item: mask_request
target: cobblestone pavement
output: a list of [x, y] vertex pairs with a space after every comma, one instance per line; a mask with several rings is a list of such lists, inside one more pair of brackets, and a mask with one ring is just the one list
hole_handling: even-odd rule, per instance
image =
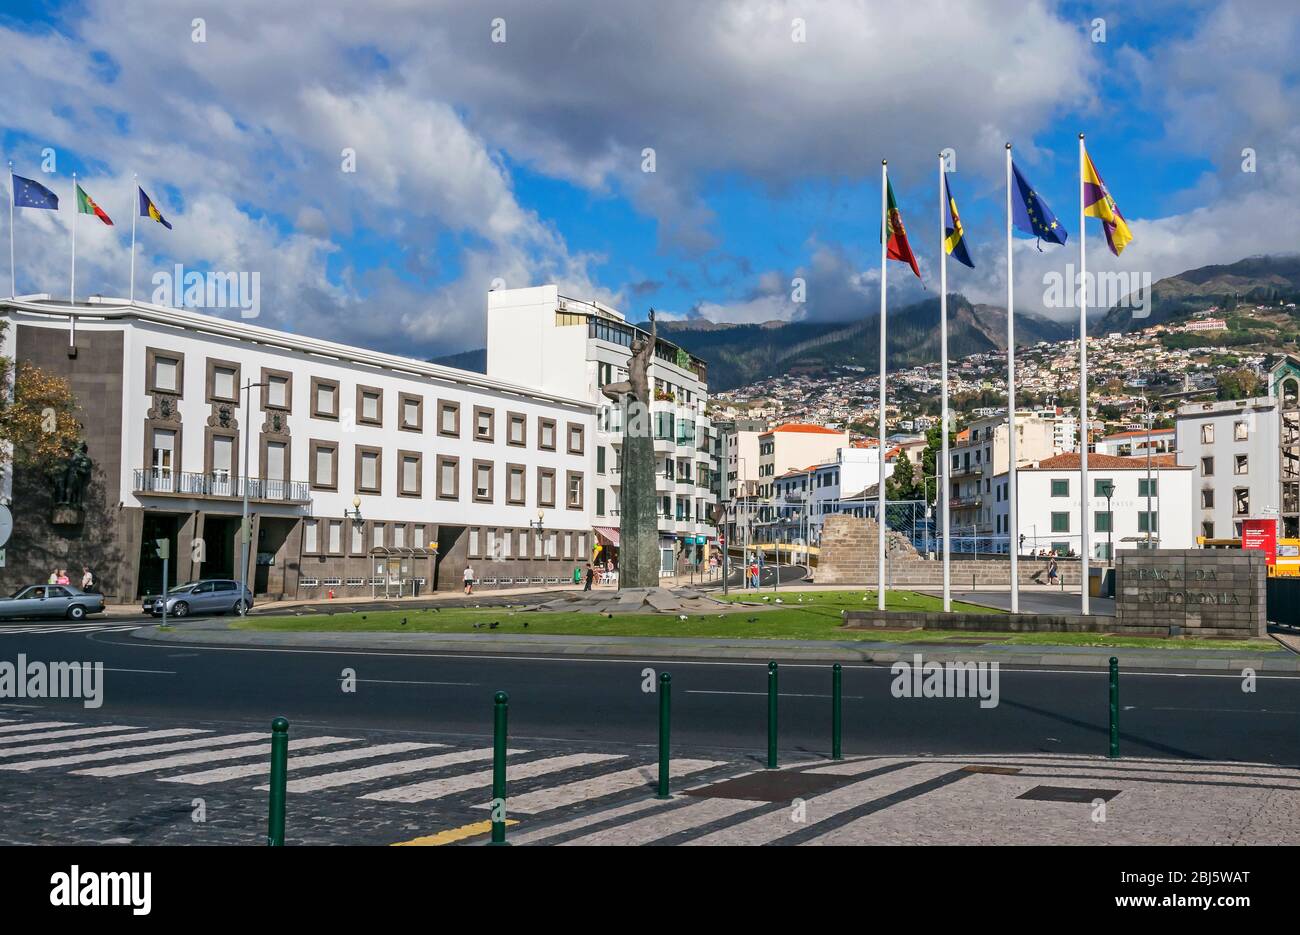
[[[860, 757], [840, 761], [806, 758], [770, 772], [743, 754], [714, 755], [680, 752], [674, 760], [674, 797], [653, 799], [654, 749], [512, 739], [509, 772], [510, 841], [517, 844], [1282, 844], [1300, 841], [1300, 770], [1267, 765], [1142, 758], [1114, 760], [1056, 755]], [[269, 742], [265, 725], [171, 722], [56, 715], [14, 707], [0, 708], [0, 844], [261, 844], [266, 820]], [[293, 730], [289, 768], [288, 841], [298, 844], [479, 843], [487, 836], [491, 743], [402, 732], [334, 731], [304, 725]]]

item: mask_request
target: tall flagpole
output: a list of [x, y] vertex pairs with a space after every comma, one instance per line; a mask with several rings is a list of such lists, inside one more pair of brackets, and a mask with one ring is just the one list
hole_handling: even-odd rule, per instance
[[1007, 387], [1008, 409], [1008, 527], [1010, 590], [1010, 612], [1019, 613], [1018, 555], [1017, 440], [1015, 392], [1014, 276], [1013, 271], [1012, 200], [1012, 148], [1009, 141], [1006, 145], [1006, 240], [1007, 262]]
[[[77, 192], [76, 172], [72, 172], [72, 179], [73, 190], [71, 205], [73, 214], [72, 233], [72, 250], [70, 284], [70, 305], [75, 305], [75, 269], [77, 222], [80, 213]], [[69, 336], [69, 348], [75, 348], [75, 315], [71, 308], [69, 322], [70, 327]]]
[[886, 515], [885, 466], [886, 349], [886, 328], [887, 306], [886, 298], [888, 215], [887, 195], [888, 189], [887, 160], [882, 160], [881, 215], [881, 267], [879, 329], [879, 393], [878, 430], [879, 442], [878, 455], [879, 463], [877, 509], [878, 539], [878, 577], [877, 600], [878, 610], [884, 611], [886, 603], [885, 590], [886, 561], [885, 557], [886, 539], [885, 533]]
[[8, 163], [10, 174], [10, 185], [9, 228], [11, 271], [11, 298], [16, 298], [16, 274], [14, 244], [14, 206], [15, 198], [13, 164], [11, 159]]
[[943, 575], [943, 611], [951, 612], [949, 471], [948, 427], [949, 417], [947, 293], [946, 282], [946, 242], [945, 205], [946, 193], [944, 154], [939, 153], [939, 206], [941, 330], [940, 338], [941, 352], [941, 470], [937, 473], [942, 482], [941, 490], [936, 492], [936, 496], [942, 493]]
[[129, 300], [132, 304], [134, 300], [135, 274], [136, 232], [137, 218], [139, 211], [138, 175], [133, 172], [133, 183], [137, 188], [137, 192], [133, 197], [131, 212], [132, 221], [131, 236], [130, 269]]
[[1081, 614], [1086, 615], [1090, 614], [1089, 603], [1090, 545], [1089, 526], [1091, 496], [1088, 485], [1088, 396], [1086, 343], [1087, 339], [1087, 294], [1084, 168], [1085, 153], [1084, 134], [1079, 133], [1079, 254], [1080, 258], [1079, 309], [1079, 335], [1080, 384], [1079, 391], [1080, 423], [1080, 458], [1081, 472], [1080, 487], [1081, 543]]

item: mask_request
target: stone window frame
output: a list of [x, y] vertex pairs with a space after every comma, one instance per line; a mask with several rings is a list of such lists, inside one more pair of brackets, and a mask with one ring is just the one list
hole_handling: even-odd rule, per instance
[[183, 428], [180, 422], [172, 422], [156, 419], [146, 419], [144, 431], [144, 449], [142, 461], [143, 469], [151, 474], [153, 469], [154, 434], [157, 430], [174, 432], [173, 464], [171, 468], [173, 483], [178, 485], [180, 476], [183, 470]]
[[[261, 367], [259, 382], [266, 384], [259, 395], [261, 411], [274, 411], [288, 413], [292, 413], [293, 387], [293, 373], [290, 371]], [[286, 381], [285, 388], [285, 405], [272, 404], [268, 400], [269, 383], [273, 377], [282, 378]]]
[[1213, 422], [1201, 424], [1200, 440], [1202, 444], [1213, 444], [1215, 440], [1215, 426]]
[[[505, 439], [507, 446], [518, 447], [527, 447], [528, 431], [527, 427], [528, 423], [527, 414], [514, 411], [507, 411], [507, 430]], [[513, 431], [516, 425], [520, 426], [522, 430], [520, 440], [516, 441], [512, 439]]]
[[[557, 436], [558, 420], [550, 418], [539, 416], [537, 437], [538, 441], [538, 450], [555, 452], [557, 449]], [[544, 442], [546, 428], [551, 429], [551, 444], [547, 446]]]
[[[566, 450], [569, 455], [583, 455], [585, 452], [585, 427], [582, 423], [570, 422], [566, 422]], [[572, 443], [576, 429], [578, 444], [576, 448]]]
[[[506, 505], [527, 506], [527, 465], [520, 463], [506, 463], [506, 470], [505, 501]], [[516, 475], [520, 477], [520, 497], [516, 498], [511, 496], [511, 481]]]
[[[302, 554], [305, 556], [322, 556], [326, 554], [322, 548], [321, 521], [319, 518], [312, 516], [303, 517], [302, 542]], [[307, 530], [308, 524], [314, 524], [315, 533], [316, 539], [315, 548], [309, 548], [307, 541]]]
[[211, 478], [214, 474], [214, 441], [216, 437], [229, 437], [232, 441], [231, 476], [233, 482], [241, 476], [240, 453], [240, 430], [224, 428], [217, 426], [206, 426], [204, 432], [204, 475]]
[[[584, 472], [569, 470], [565, 471], [565, 509], [572, 510], [583, 510], [585, 502], [585, 479]], [[571, 497], [572, 485], [575, 478], [578, 482], [576, 504]]]
[[281, 482], [287, 484], [292, 480], [292, 450], [293, 446], [288, 435], [275, 435], [270, 433], [262, 432], [259, 439], [259, 463], [260, 479], [268, 481], [271, 479], [267, 475], [267, 466], [269, 462], [269, 448], [271, 444], [282, 444], [285, 450], [284, 463], [284, 476]]
[[[382, 495], [383, 481], [383, 448], [375, 446], [354, 445], [354, 490], [356, 494]], [[371, 488], [362, 486], [362, 471], [363, 457], [372, 453], [376, 456], [375, 471], [375, 486]]]
[[[538, 466], [537, 471], [537, 482], [536, 486], [537, 494], [536, 500], [539, 508], [555, 508], [556, 498], [556, 488], [557, 472], [555, 468]], [[549, 476], [551, 480], [551, 496], [549, 500], [543, 497], [543, 479]]]
[[[321, 553], [334, 557], [344, 557], [347, 553], [348, 541], [350, 530], [346, 519], [326, 518], [324, 522], [325, 533]], [[340, 538], [338, 550], [330, 550], [329, 543], [330, 531], [334, 523], [340, 523]]]
[[[1051, 511], [1049, 519], [1049, 531], [1051, 534], [1070, 533], [1070, 521], [1071, 513], [1068, 511]], [[1064, 518], [1063, 528], [1057, 528], [1055, 519], [1059, 516]]]
[[[339, 412], [341, 400], [341, 386], [338, 380], [313, 376], [311, 380], [310, 397], [310, 413], [312, 418], [334, 421], [338, 421], [340, 416]], [[319, 389], [326, 387], [334, 389], [334, 412], [326, 412], [318, 409]]]
[[[184, 383], [185, 353], [152, 347], [146, 347], [146, 394], [165, 394], [173, 396], [179, 399], [184, 397]], [[177, 364], [176, 373], [176, 389], [167, 389], [160, 387], [156, 384], [156, 364], [159, 357], [175, 360]]]
[[[398, 449], [397, 454], [397, 493], [398, 497], [421, 498], [422, 492], [423, 453], [419, 451]], [[405, 463], [408, 458], [414, 458], [416, 462], [415, 490], [407, 490], [404, 486], [404, 473]]]
[[466, 559], [479, 560], [483, 559], [482, 548], [484, 539], [481, 527], [473, 526], [466, 528]]
[[[368, 525], [366, 521], [350, 518], [345, 528], [348, 543], [346, 554], [350, 556], [367, 556], [369, 551]], [[360, 549], [353, 550], [353, 533], [355, 529], [360, 529]]]
[[[495, 484], [495, 462], [485, 459], [473, 459], [472, 463], [471, 486], [471, 502], [490, 504], [494, 502]], [[488, 471], [488, 492], [486, 496], [480, 495], [478, 491], [478, 476], [480, 467], [486, 467]]]
[[[384, 521], [373, 520], [367, 522], [365, 542], [370, 543], [366, 547], [367, 555], [372, 548], [387, 548], [391, 538], [389, 534], [391, 523]], [[378, 546], [374, 545], [375, 533], [377, 529], [380, 534], [380, 543]]]
[[[460, 438], [460, 422], [461, 404], [457, 400], [439, 399], [437, 405], [437, 434], [443, 437]], [[443, 427], [443, 413], [448, 410], [454, 413], [455, 428], [451, 431], [446, 431]]]
[[[398, 392], [398, 429], [401, 431], [421, 433], [423, 429], [423, 409], [424, 397], [419, 394], [404, 392]], [[412, 424], [408, 423], [405, 418], [406, 408], [408, 402], [414, 402], [416, 407], [416, 422]]]
[[[381, 387], [357, 384], [355, 395], [355, 420], [357, 425], [362, 425], [378, 427], [383, 427], [384, 391]], [[371, 418], [364, 415], [364, 399], [366, 395], [377, 395], [376, 417]]]
[[[459, 456], [438, 454], [436, 458], [435, 489], [437, 499], [447, 501], [459, 501], [459, 472], [460, 460]], [[449, 465], [453, 468], [453, 477], [454, 491], [450, 494], [445, 492], [442, 484], [443, 468]]]
[[[242, 379], [242, 364], [237, 361], [225, 360], [208, 357], [206, 361], [205, 390], [204, 401], [210, 403], [229, 403], [238, 406], [241, 402], [240, 398]], [[233, 385], [234, 395], [230, 397], [218, 396], [215, 391], [215, 382], [216, 372], [218, 368], [234, 370]]]
[[[474, 405], [471, 429], [473, 440], [484, 443], [493, 443], [495, 439], [495, 410], [491, 407]], [[479, 417], [484, 414], [488, 415], [488, 432], [486, 436], [480, 436], [478, 429], [479, 423]]]
[[[1054, 498], [1069, 497], [1069, 478], [1051, 478], [1049, 484], [1050, 496]], [[1056, 493], [1058, 484], [1064, 484], [1064, 491], [1060, 493]]]
[[[309, 439], [309, 489], [337, 492], [339, 488], [339, 453], [340, 445], [337, 441], [322, 439]], [[333, 478], [333, 484], [323, 484], [318, 481], [317, 470], [317, 454], [320, 449], [329, 450], [333, 456], [332, 472]]]

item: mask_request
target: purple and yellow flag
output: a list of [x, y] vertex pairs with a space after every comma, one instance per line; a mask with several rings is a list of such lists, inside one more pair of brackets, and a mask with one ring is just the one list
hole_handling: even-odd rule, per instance
[[1098, 218], [1102, 221], [1110, 251], [1116, 256], [1120, 255], [1127, 244], [1133, 240], [1133, 236], [1115, 201], [1111, 196], [1095, 167], [1090, 156], [1085, 150], [1083, 171], [1084, 193], [1084, 215]]

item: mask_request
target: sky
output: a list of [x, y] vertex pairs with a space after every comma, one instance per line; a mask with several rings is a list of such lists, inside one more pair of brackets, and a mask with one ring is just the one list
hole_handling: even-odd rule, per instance
[[1107, 253], [1098, 220], [1087, 220], [1088, 268], [1159, 277], [1256, 254], [1297, 252], [1294, 219], [1300, 185], [1300, 7], [1280, 0], [1152, 0], [1148, 2], [928, 2], [616, 0], [371, 1], [362, 5], [298, 1], [191, 4], [145, 0], [9, 1], [0, 11], [0, 146], [15, 171], [56, 191], [62, 211], [17, 210], [14, 230], [18, 292], [68, 296], [73, 174], [115, 222], [113, 228], [83, 215], [77, 225], [77, 295], [127, 295], [134, 175], [174, 227], [137, 222], [136, 298], [152, 299], [156, 275], [174, 270], [259, 274], [258, 324], [420, 358], [483, 346], [487, 290], [556, 282], [567, 296], [605, 301], [639, 321], [652, 306], [664, 317], [740, 322], [856, 320], [880, 307], [880, 165], [884, 158], [924, 280], [890, 262], [887, 298], [893, 310], [939, 292], [938, 152], [953, 151], [952, 182], [976, 269], [948, 263], [948, 288], [978, 302], [1007, 303], [1004, 146], [1071, 235], [1063, 248], [1017, 235], [1013, 248], [1016, 310], [1069, 318], [1046, 283], [1078, 266], [1078, 133], [1135, 235], [1120, 259]]

